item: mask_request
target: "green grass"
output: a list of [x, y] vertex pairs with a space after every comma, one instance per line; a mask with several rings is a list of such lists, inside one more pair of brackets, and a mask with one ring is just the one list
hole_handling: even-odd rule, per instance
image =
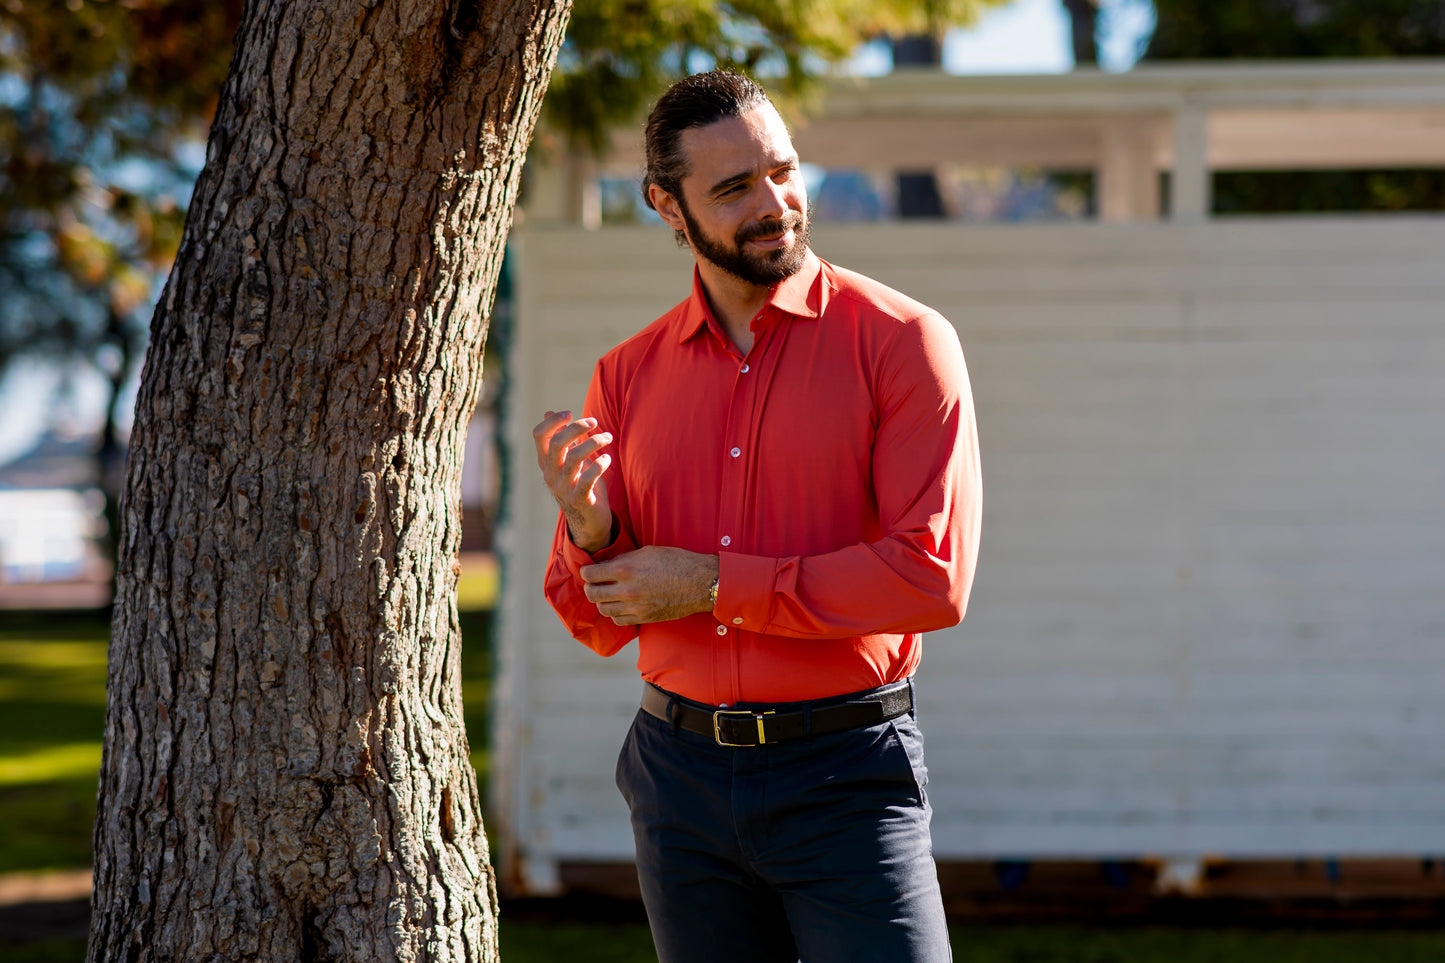
[[[88, 867], [104, 702], [107, 618], [96, 615], [34, 616], [21, 619], [0, 612], [0, 872]], [[951, 930], [956, 963], [1424, 963], [1445, 960], [1445, 930], [1319, 930], [1132, 926], [961, 924]], [[504, 910], [501, 933], [503, 960], [512, 963], [649, 963], [655, 960], [646, 924], [509, 919]], [[489, 614], [469, 610], [462, 613], [465, 714], [473, 761], [483, 782], [487, 773], [486, 730], [492, 674]], [[0, 959], [10, 963], [74, 963], [84, 957], [83, 939], [20, 941], [0, 937]]]
[[645, 923], [579, 923], [533, 920], [508, 920], [504, 911], [501, 922], [500, 937], [501, 959], [507, 963], [657, 963], [649, 930]]
[[0, 827], [0, 872], [89, 867], [90, 847], [104, 718], [108, 616], [93, 613], [26, 615], [0, 614]]
[[472, 764], [477, 773], [482, 799], [486, 799], [486, 783], [489, 772], [489, 748], [488, 741], [491, 687], [493, 682], [493, 667], [491, 657], [491, 639], [492, 613], [488, 611], [462, 610], [459, 615], [463, 641], [461, 658], [464, 720]]
[[1445, 959], [1445, 933], [1403, 930], [1319, 930], [1085, 925], [981, 925], [952, 927], [951, 938], [955, 963], [1194, 963], [1422, 963]]
[[86, 944], [84, 940], [68, 939], [48, 939], [32, 941], [12, 940], [0, 938], [0, 958], [9, 963], [81, 963], [85, 957]]
[[463, 613], [489, 611], [495, 608], [500, 594], [500, 570], [494, 556], [469, 558], [469, 563], [464, 563], [457, 586], [457, 606]]
[[[955, 963], [1436, 963], [1445, 957], [1445, 933], [1425, 931], [1393, 930], [1322, 931], [1294, 930], [1141, 928], [1068, 925], [977, 925], [954, 927], [951, 932]], [[504, 914], [501, 931], [501, 956], [504, 963], [656, 963], [646, 924], [573, 923], [530, 919], [509, 921]], [[25, 943], [0, 939], [0, 957], [8, 963], [77, 963], [84, 958], [83, 940], [53, 940]]]
[[[0, 828], [0, 873], [89, 867], [91, 860], [91, 834], [103, 735], [109, 619], [105, 613], [14, 614], [0, 612]], [[484, 785], [488, 770], [487, 729], [491, 675], [489, 611], [465, 610], [460, 615], [463, 638], [462, 658], [465, 717], [472, 762]]]

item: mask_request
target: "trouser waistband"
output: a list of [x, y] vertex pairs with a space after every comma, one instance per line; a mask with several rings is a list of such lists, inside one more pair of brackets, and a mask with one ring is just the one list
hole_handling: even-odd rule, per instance
[[783, 703], [774, 708], [763, 705], [742, 709], [717, 708], [678, 696], [651, 683], [645, 683], [641, 704], [643, 711], [676, 727], [713, 738], [718, 745], [732, 747], [751, 747], [789, 741], [877, 724], [900, 716], [912, 710], [914, 705], [911, 678], [864, 692], [807, 702]]

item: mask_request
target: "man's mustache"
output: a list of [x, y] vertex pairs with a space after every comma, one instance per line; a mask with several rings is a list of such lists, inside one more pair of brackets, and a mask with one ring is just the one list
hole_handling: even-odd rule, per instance
[[740, 229], [734, 239], [739, 243], [762, 238], [775, 238], [791, 230], [795, 231], [802, 226], [805, 217], [798, 211], [789, 211], [775, 220], [747, 225]]

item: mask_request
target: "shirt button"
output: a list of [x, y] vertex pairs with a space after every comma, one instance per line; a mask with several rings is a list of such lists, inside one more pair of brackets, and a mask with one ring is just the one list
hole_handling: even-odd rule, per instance
[[730, 456], [735, 458], [739, 457], [741, 453], [740, 448], [735, 447], [730, 450]]
[[745, 363], [740, 369], [741, 373], [748, 373], [750, 369], [749, 365]]
[[736, 617], [732, 620], [733, 623], [738, 625], [742, 624], [743, 620], [741, 617]]
[[726, 635], [728, 630], [726, 626], [720, 625], [717, 628], [717, 634], [721, 636]]
[[726, 535], [721, 537], [720, 541], [721, 545], [725, 546], [730, 545], [731, 540], [730, 536], [726, 536]]

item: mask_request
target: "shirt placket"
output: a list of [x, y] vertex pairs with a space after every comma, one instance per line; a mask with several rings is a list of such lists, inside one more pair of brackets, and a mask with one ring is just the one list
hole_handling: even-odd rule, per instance
[[[720, 553], [744, 551], [743, 538], [745, 532], [748, 479], [755, 474], [755, 417], [761, 370], [773, 339], [774, 325], [766, 324], [757, 330], [753, 347], [745, 358], [729, 351], [728, 358], [737, 368], [729, 405], [725, 430], [721, 442], [724, 448], [715, 537], [716, 550]], [[717, 692], [721, 702], [734, 703], [741, 700], [740, 667], [741, 617], [727, 623], [717, 623], [718, 643], [715, 648], [714, 679], [718, 681]]]

